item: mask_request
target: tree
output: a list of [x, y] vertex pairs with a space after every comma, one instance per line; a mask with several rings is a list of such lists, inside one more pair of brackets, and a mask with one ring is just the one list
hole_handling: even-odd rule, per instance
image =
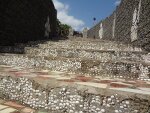
[[57, 18], [57, 32], [59, 36], [66, 37], [69, 35], [69, 29], [72, 27], [66, 24], [62, 24]]

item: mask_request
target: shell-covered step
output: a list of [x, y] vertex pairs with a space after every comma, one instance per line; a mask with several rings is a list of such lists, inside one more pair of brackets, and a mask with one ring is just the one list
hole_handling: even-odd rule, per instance
[[129, 51], [130, 52], [126, 51], [117, 51], [109, 50], [111, 51], [101, 50], [94, 50], [80, 49], [76, 49], [60, 48], [43, 48], [45, 49], [40, 48], [26, 47], [25, 49], [25, 53], [28, 54], [38, 56], [45, 56], [60, 57], [73, 58], [90, 59], [94, 60], [109, 61], [120, 61], [124, 60], [131, 61], [145, 61], [144, 56], [147, 56], [147, 52], [143, 52], [131, 51], [133, 52]]
[[[83, 77], [76, 75], [71, 77], [65, 74], [57, 72], [52, 72], [44, 70], [37, 70], [25, 68], [5, 66], [0, 66], [1, 73], [0, 76], [0, 98], [4, 99], [9, 102], [0, 101], [0, 112], [4, 113], [7, 109], [3, 110], [2, 108], [7, 107], [16, 108], [12, 110], [14, 110], [18, 113], [57, 113], [61, 113], [65, 112], [70, 113], [90, 113], [94, 112], [99, 113], [116, 113], [120, 112], [125, 113], [145, 113], [149, 112], [150, 100], [150, 93], [149, 86], [150, 88], [150, 83], [141, 81], [131, 81], [133, 80], [128, 81], [116, 79], [92, 79], [94, 80], [81, 82], [79, 81], [84, 79], [89, 78], [90, 77], [82, 76]], [[75, 81], [73, 82], [69, 82], [61, 81], [62, 75], [64, 79], [69, 78]], [[10, 101], [14, 101], [23, 105], [19, 105]], [[27, 75], [33, 75], [35, 76], [26, 76]], [[26, 105], [29, 108], [25, 108]], [[59, 75], [61, 77], [58, 77], [58, 73]]]
[[28, 55], [24, 55], [6, 54], [1, 54], [0, 57], [0, 64], [5, 64], [15, 66], [25, 67], [32, 68], [40, 68], [57, 71], [73, 72], [83, 74], [89, 74], [90, 76], [94, 76], [113, 77], [123, 78], [130, 79], [128, 78], [136, 79], [149, 80], [150, 76], [150, 63], [142, 62], [138, 62], [116, 61], [112, 61], [104, 62], [99, 60], [95, 60], [77, 59], [73, 58], [55, 57], [37, 56]]
[[142, 51], [141, 48], [135, 47], [131, 46], [133, 45], [119, 43], [115, 42], [109, 42], [111, 41], [107, 42], [99, 41], [95, 42], [97, 41], [92, 42], [86, 41], [73, 41], [67, 40], [69, 41], [60, 41], [56, 42], [48, 41], [47, 44], [39, 44], [39, 47], [42, 48], [61, 48], [76, 49], [88, 49], [92, 50], [90, 49], [95, 50], [108, 50], [123, 51]]

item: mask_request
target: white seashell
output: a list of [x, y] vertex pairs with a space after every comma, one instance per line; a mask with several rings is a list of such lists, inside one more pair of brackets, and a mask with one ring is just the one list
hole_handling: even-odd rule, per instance
[[138, 110], [134, 110], [135, 113], [138, 113]]
[[65, 88], [61, 89], [64, 91], [67, 89]]
[[96, 109], [96, 106], [92, 106], [93, 109]]
[[100, 111], [100, 108], [96, 108], [96, 111]]
[[111, 97], [112, 99], [116, 97], [114, 96], [113, 94]]
[[122, 113], [122, 110], [119, 110], [120, 113]]
[[55, 105], [57, 102], [58, 101], [54, 101]]
[[119, 113], [119, 111], [117, 110], [115, 110], [115, 113]]
[[107, 107], [110, 107], [110, 104], [107, 104]]
[[59, 107], [57, 105], [56, 110], [59, 110]]
[[101, 112], [104, 113], [105, 111], [105, 109], [101, 109]]
[[98, 113], [102, 113], [100, 110]]
[[78, 105], [81, 107], [83, 107], [83, 105]]
[[110, 98], [108, 98], [109, 103], [112, 99]]
[[69, 104], [67, 101], [66, 105], [68, 106]]
[[122, 106], [120, 106], [120, 108], [125, 108]]
[[130, 102], [128, 101], [124, 102], [127, 104], [130, 104]]
[[74, 111], [73, 110], [69, 110], [69, 113], [74, 113]]
[[70, 92], [66, 92], [66, 94], [70, 94]]

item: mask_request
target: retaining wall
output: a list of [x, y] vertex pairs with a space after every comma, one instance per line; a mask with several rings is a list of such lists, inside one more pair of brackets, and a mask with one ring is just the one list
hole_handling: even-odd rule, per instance
[[[56, 11], [53, 3], [52, 0], [12, 0], [14, 1], [6, 0], [1, 0], [0, 3], [0, 45], [13, 45], [16, 43], [24, 43], [28, 41], [34, 40], [41, 40], [45, 38], [50, 38], [51, 35], [54, 35], [56, 32], [56, 27], [57, 11]], [[47, 35], [46, 37], [45, 34], [47, 31], [49, 35], [49, 36]]]
[[121, 4], [118, 6], [117, 7], [115, 11], [110, 16], [103, 20], [102, 20], [96, 25], [90, 29], [89, 28], [88, 34], [88, 38], [93, 38], [105, 40], [112, 40], [127, 43], [131, 43], [136, 46], [143, 47], [144, 49], [149, 51], [150, 49], [150, 8], [150, 1], [148, 0], [122, 0]]

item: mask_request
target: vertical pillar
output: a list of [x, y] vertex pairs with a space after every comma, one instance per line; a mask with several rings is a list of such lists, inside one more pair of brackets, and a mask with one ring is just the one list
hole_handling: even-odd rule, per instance
[[69, 37], [73, 37], [74, 31], [71, 27], [69, 30]]
[[112, 30], [112, 38], [116, 37], [115, 36], [115, 32], [116, 22], [116, 13], [114, 13], [114, 17]]
[[45, 24], [45, 37], [48, 38], [49, 38], [49, 33], [51, 32], [50, 25], [49, 17], [48, 15], [47, 20]]
[[83, 31], [83, 38], [87, 38], [88, 36], [87, 37], [88, 28], [84, 28]]
[[101, 40], [103, 37], [103, 24], [101, 23], [100, 25], [99, 36]]
[[132, 24], [131, 31], [131, 42], [132, 42], [138, 39], [138, 25], [140, 17], [141, 4], [141, 0], [140, 0], [138, 9], [138, 11], [136, 7], [133, 14]]

